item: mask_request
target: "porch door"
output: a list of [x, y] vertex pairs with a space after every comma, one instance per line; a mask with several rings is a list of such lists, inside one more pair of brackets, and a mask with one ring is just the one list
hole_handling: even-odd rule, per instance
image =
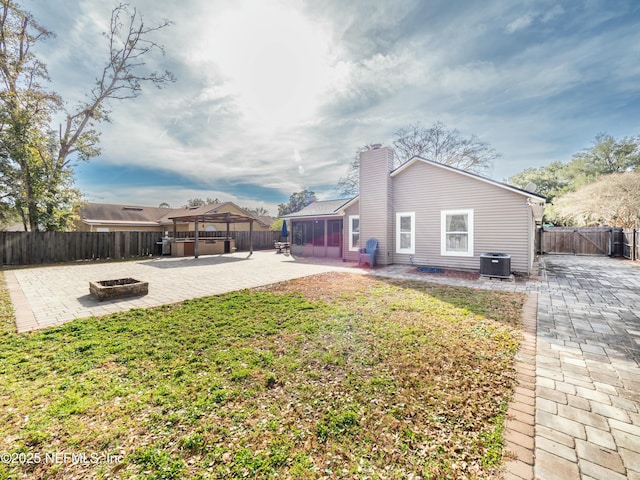
[[343, 250], [343, 220], [328, 220], [327, 247], [327, 255], [333, 258], [342, 258]]
[[315, 220], [313, 226], [313, 256], [318, 257], [322, 257], [326, 256], [326, 247], [325, 220]]

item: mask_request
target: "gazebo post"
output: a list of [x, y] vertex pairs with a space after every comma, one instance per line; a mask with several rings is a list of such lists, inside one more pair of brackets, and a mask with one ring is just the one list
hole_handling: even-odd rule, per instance
[[195, 235], [194, 254], [194, 258], [198, 259], [199, 253], [198, 249], [199, 241], [198, 218], [196, 215], [195, 220]]
[[[229, 214], [227, 213], [225, 218], [226, 220], [226, 229], [225, 246], [229, 245], [229, 251], [228, 253], [232, 253], [230, 246], [231, 245], [230, 238], [230, 223]], [[225, 248], [225, 253], [227, 253]]]
[[249, 240], [250, 248], [250, 255], [252, 255], [253, 251], [253, 245], [252, 241], [253, 231], [253, 220], [254, 219], [250, 220]]

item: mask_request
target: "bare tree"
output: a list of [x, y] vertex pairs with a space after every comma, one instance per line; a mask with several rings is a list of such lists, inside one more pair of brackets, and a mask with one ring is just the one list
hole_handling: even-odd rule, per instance
[[[395, 139], [393, 143], [395, 167], [399, 166], [416, 156], [442, 163], [463, 170], [478, 174], [486, 174], [491, 170], [494, 160], [502, 156], [488, 144], [479, 140], [477, 136], [473, 135], [468, 138], [462, 137], [457, 129], [449, 130], [443, 123], [438, 121], [429, 128], [424, 127], [418, 122], [395, 132]], [[337, 189], [340, 195], [345, 197], [357, 195], [359, 187], [359, 152], [369, 147], [365, 146], [356, 153], [356, 157], [350, 164], [346, 176], [340, 178]]]
[[338, 182], [337, 189], [340, 196], [345, 197], [352, 197], [357, 195], [359, 190], [359, 179], [360, 153], [369, 149], [369, 146], [364, 146], [357, 150], [353, 159], [349, 165], [346, 176], [340, 178]]
[[149, 27], [145, 25], [142, 17], [135, 8], [131, 8], [126, 4], [119, 4], [112, 12], [109, 31], [103, 34], [107, 40], [109, 47], [109, 57], [86, 102], [80, 104], [74, 112], [67, 114], [65, 126], [60, 125], [60, 143], [57, 159], [58, 168], [68, 163], [68, 156], [76, 152], [82, 159], [89, 159], [99, 154], [97, 147], [99, 134], [93, 127], [96, 123], [109, 120], [109, 113], [105, 105], [108, 100], [125, 100], [135, 98], [142, 93], [142, 83], [149, 83], [159, 88], [176, 80], [170, 71], [158, 72], [149, 72], [145, 71], [146, 60], [152, 52], [158, 51], [164, 55], [164, 48], [149, 37], [156, 32], [170, 26], [173, 22], [165, 19], [160, 24]]
[[65, 228], [71, 222], [73, 209], [79, 202], [80, 194], [73, 186], [73, 173], [71, 162], [75, 156], [85, 161], [99, 155], [99, 132], [95, 129], [98, 123], [109, 120], [107, 105], [111, 100], [125, 100], [137, 97], [142, 91], [142, 85], [147, 82], [159, 88], [175, 80], [170, 72], [147, 72], [145, 59], [155, 51], [163, 53], [163, 48], [152, 39], [153, 34], [172, 24], [167, 19], [154, 26], [146, 26], [137, 10], [125, 4], [118, 5], [112, 12], [109, 31], [104, 34], [109, 48], [109, 55], [104, 67], [86, 101], [79, 104], [75, 110], [66, 113], [66, 121], [57, 129], [50, 128], [53, 114], [60, 112], [64, 104], [59, 95], [44, 88], [42, 82], [50, 81], [45, 64], [34, 55], [33, 47], [54, 34], [37, 23], [33, 17], [12, 0], [1, 0], [0, 21], [0, 72], [3, 88], [0, 92], [0, 131], [2, 135], [0, 146], [0, 202], [19, 211], [27, 225], [33, 230], [43, 227], [48, 230]]
[[640, 172], [627, 172], [625, 173], [616, 173], [602, 176], [595, 182], [587, 185], [575, 191], [557, 198], [552, 212], [567, 223], [578, 225], [606, 225], [629, 228], [638, 227], [640, 220]]
[[425, 128], [418, 122], [396, 132], [393, 143], [396, 165], [400, 165], [416, 156], [448, 165], [467, 171], [479, 174], [485, 174], [491, 169], [493, 161], [501, 156], [490, 145], [481, 141], [475, 134], [467, 138], [462, 137], [457, 129], [448, 129], [442, 122], [438, 121], [429, 128]]

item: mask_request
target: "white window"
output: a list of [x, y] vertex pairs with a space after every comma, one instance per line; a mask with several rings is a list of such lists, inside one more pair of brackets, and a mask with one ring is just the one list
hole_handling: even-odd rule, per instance
[[441, 212], [441, 254], [449, 256], [473, 256], [474, 249], [473, 246], [473, 228], [474, 222], [472, 209], [466, 210], [447, 210]]
[[405, 213], [396, 213], [396, 253], [405, 254], [415, 254], [415, 212], [407, 212]]
[[358, 215], [356, 216], [349, 216], [349, 251], [358, 251], [360, 247], [360, 220]]

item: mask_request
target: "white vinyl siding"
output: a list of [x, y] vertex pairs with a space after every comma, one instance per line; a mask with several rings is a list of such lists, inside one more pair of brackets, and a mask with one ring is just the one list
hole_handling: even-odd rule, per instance
[[474, 218], [472, 208], [465, 210], [443, 210], [441, 213], [441, 255], [446, 256], [473, 256], [474, 251], [473, 248], [474, 241], [473, 234], [473, 228]]
[[402, 213], [396, 213], [396, 253], [403, 254], [415, 254], [415, 212], [404, 212]]
[[359, 215], [349, 216], [349, 251], [358, 251], [360, 247], [360, 220]]

